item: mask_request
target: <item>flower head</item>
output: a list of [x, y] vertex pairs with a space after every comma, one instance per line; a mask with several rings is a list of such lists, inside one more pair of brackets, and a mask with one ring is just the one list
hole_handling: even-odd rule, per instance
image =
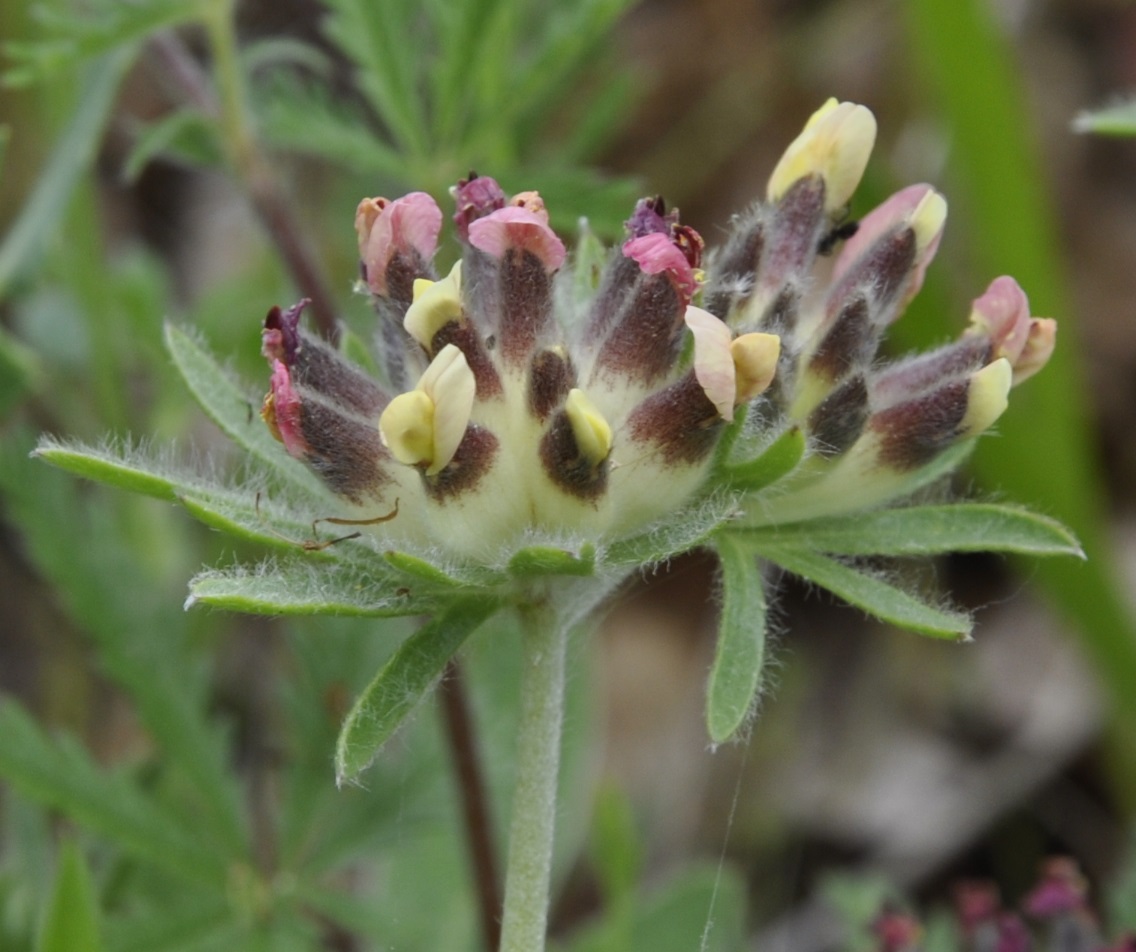
[[[905, 188], [864, 217], [835, 260], [827, 285], [816, 285], [812, 265], [843, 218], [874, 141], [876, 121], [865, 107], [829, 100], [809, 121], [769, 178], [768, 200], [736, 219], [731, 239], [703, 268], [703, 240], [657, 197], [642, 199], [630, 213], [625, 243], [611, 255], [594, 292], [583, 298], [563, 279], [569, 257], [536, 191], [510, 197], [490, 178], [473, 175], [452, 189], [462, 258], [446, 277], [436, 281], [431, 264], [443, 214], [424, 193], [362, 202], [356, 220], [366, 285], [384, 325], [387, 373], [397, 392], [389, 393], [297, 327], [301, 308], [269, 313], [263, 347], [274, 368], [264, 414], [274, 435], [356, 507], [379, 510], [401, 499], [400, 516], [376, 530], [390, 538], [492, 562], [535, 538], [583, 538], [602, 545], [641, 531], [730, 481], [729, 471], [787, 432], [801, 434], [804, 453], [772, 498], [738, 497], [742, 523], [757, 526], [852, 511], [902, 494], [917, 474], [950, 448], [988, 429], [1005, 410], [1009, 388], [1042, 367], [1053, 347], [1054, 322], [1031, 318], [1025, 295], [1011, 278], [998, 278], [974, 303], [969, 326], [957, 341], [929, 354], [886, 364], [877, 357], [881, 337], [919, 288], [940, 241], [948, 209], [944, 198], [927, 184]], [[730, 452], [715, 452], [728, 430]]]

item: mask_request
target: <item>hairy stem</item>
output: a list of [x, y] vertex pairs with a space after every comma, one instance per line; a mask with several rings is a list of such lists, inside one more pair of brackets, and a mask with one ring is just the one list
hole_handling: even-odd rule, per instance
[[447, 738], [457, 778], [467, 839], [478, 902], [482, 934], [487, 952], [497, 949], [500, 938], [501, 897], [499, 887], [498, 864], [484, 781], [461, 664], [455, 658], [448, 665], [439, 688]]
[[522, 674], [516, 775], [506, 877], [502, 933], [500, 952], [541, 952], [545, 947], [547, 925], [565, 687], [567, 628], [545, 605], [522, 610]]

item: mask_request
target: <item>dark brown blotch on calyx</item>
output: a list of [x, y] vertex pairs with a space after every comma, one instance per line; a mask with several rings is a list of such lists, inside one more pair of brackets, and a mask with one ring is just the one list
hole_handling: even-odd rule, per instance
[[322, 341], [306, 333], [300, 333], [301, 344], [297, 350], [290, 372], [294, 384], [315, 392], [320, 396], [352, 412], [366, 417], [377, 416], [391, 399], [368, 375]]
[[500, 263], [501, 322], [497, 332], [501, 355], [506, 362], [516, 365], [524, 364], [551, 322], [552, 312], [552, 280], [540, 258], [527, 250], [512, 248], [506, 252]]
[[560, 410], [555, 415], [539, 446], [539, 456], [544, 470], [554, 484], [570, 495], [585, 501], [593, 501], [606, 490], [609, 466], [608, 458], [596, 463], [581, 455], [567, 411]]
[[[755, 217], [733, 234], [721, 255], [714, 263], [713, 274], [705, 294], [705, 309], [724, 321], [734, 311], [744, 306], [752, 293], [755, 275], [758, 270], [764, 243], [764, 220]], [[744, 294], [740, 289], [745, 288]]]
[[476, 396], [478, 400], [486, 400], [502, 395], [502, 385], [498, 372], [477, 329], [468, 321], [453, 320], [446, 323], [435, 334], [428, 353], [432, 359], [448, 344], [453, 344], [461, 350], [474, 377], [476, 386]]
[[875, 339], [867, 299], [861, 294], [856, 294], [846, 302], [825, 334], [809, 362], [809, 371], [834, 385], [870, 358], [874, 350]]
[[359, 505], [375, 496], [390, 479], [383, 467], [390, 455], [382, 444], [377, 423], [368, 423], [343, 413], [307, 392], [301, 396], [300, 419], [301, 433], [310, 450], [304, 460], [335, 493]]
[[427, 495], [436, 502], [445, 503], [475, 489], [490, 468], [499, 448], [499, 441], [490, 431], [479, 425], [469, 424], [453, 458], [440, 472], [432, 476], [422, 475], [423, 483]]
[[619, 320], [600, 346], [596, 367], [597, 371], [617, 374], [642, 384], [654, 383], [671, 370], [680, 351], [684, 327], [684, 309], [681, 297], [667, 274], [643, 275]]
[[786, 192], [775, 206], [770, 223], [770, 233], [760, 268], [760, 276], [768, 276], [778, 283], [794, 276], [804, 274], [811, 266], [817, 255], [818, 243], [828, 227], [828, 219], [824, 207], [825, 185], [822, 177], [816, 173], [798, 179]]
[[680, 380], [649, 397], [633, 410], [628, 420], [629, 433], [634, 442], [653, 444], [666, 464], [694, 464], [706, 458], [713, 449], [723, 427], [724, 422], [698, 382], [692, 371]]
[[837, 456], [847, 450], [861, 434], [869, 414], [867, 385], [863, 376], [859, 374], [846, 381], [829, 394], [808, 416], [808, 429], [816, 452], [823, 457]]
[[896, 470], [905, 471], [917, 468], [929, 462], [961, 436], [961, 425], [966, 415], [969, 397], [969, 379], [960, 379], [947, 384], [921, 397], [892, 406], [873, 415], [870, 422], [871, 429], [879, 434], [881, 443], [879, 456], [882, 463]]
[[542, 422], [556, 409], [561, 406], [570, 391], [576, 384], [576, 373], [570, 358], [561, 349], [549, 349], [541, 351], [534, 356], [529, 372], [528, 385], [528, 402], [529, 410], [536, 419]]

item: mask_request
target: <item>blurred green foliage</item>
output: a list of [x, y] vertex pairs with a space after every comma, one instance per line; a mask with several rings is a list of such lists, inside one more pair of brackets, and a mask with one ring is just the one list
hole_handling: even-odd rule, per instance
[[[134, 129], [120, 174], [134, 180], [157, 158], [227, 171], [246, 190], [257, 184], [257, 156], [314, 158], [342, 178], [325, 221], [304, 222], [318, 239], [344, 231], [354, 195], [424, 188], [437, 196], [472, 167], [490, 169], [508, 190], [538, 188], [563, 228], [586, 212], [598, 233], [613, 235], [637, 194], [633, 182], [601, 175], [587, 164], [629, 106], [632, 84], [611, 64], [608, 34], [631, 0], [383, 0], [326, 0], [320, 43], [264, 41], [236, 47], [229, 0], [61, 1], [17, 8], [11, 22], [30, 21], [28, 36], [11, 35], [4, 51], [7, 85], [31, 87], [44, 127], [6, 129], [0, 159], [10, 181], [16, 138], [44, 135], [52, 144], [0, 245], [0, 507], [57, 614], [40, 626], [80, 632], [100, 673], [128, 698], [142, 738], [118, 750], [113, 730], [84, 704], [100, 686], [56, 661], [37, 697], [38, 720], [12, 698], [0, 703], [0, 774], [7, 782], [0, 863], [0, 949], [226, 950], [335, 948], [344, 935], [377, 948], [471, 950], [478, 945], [457, 814], [434, 716], [423, 712], [362, 788], [334, 789], [330, 754], [346, 705], [407, 634], [401, 621], [256, 622], [181, 609], [185, 579], [203, 563], [264, 551], [254, 541], [225, 541], [161, 502], [96, 491], [27, 458], [38, 429], [95, 439], [107, 430], [175, 436], [205, 428], [166, 363], [161, 319], [176, 312], [226, 351], [255, 355], [254, 332], [239, 316], [295, 294], [290, 274], [266, 248], [250, 252], [239, 271], [183, 306], [158, 255], [138, 247], [107, 250], [92, 173], [124, 78], [153, 43], [205, 36], [213, 68], [184, 78], [182, 103]], [[1136, 702], [1136, 639], [1108, 568], [1097, 476], [1088, 464], [1081, 391], [1059, 255], [1009, 56], [974, 3], [921, 0], [908, 11], [913, 60], [927, 78], [957, 143], [952, 160], [980, 273], [1013, 272], [1031, 292], [1038, 311], [1061, 317], [1064, 337], [1055, 363], [1024, 390], [1014, 412], [1046, 418], [1046, 443], [1012, 421], [978, 456], [984, 478], [1072, 525], [1093, 557], [1088, 565], [1041, 568], [1043, 584], [1080, 629], [1118, 708], [1132, 716]], [[589, 842], [603, 893], [601, 920], [560, 944], [564, 952], [681, 952], [740, 948], [745, 930], [745, 889], [730, 867], [692, 867], [650, 890], [639, 884], [643, 844], [616, 793], [602, 797], [589, 835], [587, 689], [579, 676], [568, 726], [561, 877]], [[506, 812], [517, 652], [510, 632], [475, 636], [467, 653], [498, 822]], [[240, 681], [225, 685], [222, 659], [236, 641], [250, 654]], [[1117, 920], [1133, 925], [1131, 874], [1114, 905]], [[52, 817], [74, 830], [57, 850]], [[351, 258], [330, 236], [326, 255]], [[1101, 113], [1094, 129], [1126, 116]], [[709, 910], [716, 926], [704, 942]]]

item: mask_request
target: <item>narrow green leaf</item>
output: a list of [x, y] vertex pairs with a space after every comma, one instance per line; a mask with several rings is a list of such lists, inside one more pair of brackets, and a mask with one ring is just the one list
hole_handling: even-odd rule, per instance
[[168, 816], [123, 777], [100, 770], [87, 753], [72, 741], [52, 742], [16, 703], [5, 701], [0, 702], [0, 775], [26, 796], [47, 807], [59, 810], [78, 824], [102, 834], [136, 856], [183, 879], [223, 887], [227, 874], [226, 859], [212, 851], [185, 826], [184, 818]]
[[128, 182], [133, 182], [153, 159], [159, 156], [176, 158], [189, 165], [214, 165], [222, 163], [222, 155], [213, 123], [197, 109], [187, 108], [177, 110], [146, 126], [138, 137], [123, 164], [121, 175]]
[[722, 469], [722, 478], [733, 488], [749, 491], [759, 490], [776, 482], [794, 470], [804, 457], [807, 442], [804, 433], [799, 427], [793, 426], [780, 436], [754, 459], [741, 463], [725, 465]]
[[112, 447], [93, 447], [80, 444], [62, 443], [50, 437], [44, 437], [31, 455], [80, 477], [132, 492], [170, 501], [176, 500], [179, 491], [183, 491], [198, 481], [188, 478], [180, 480], [160, 471], [166, 467], [152, 459], [145, 461], [140, 453], [124, 447], [120, 450]]
[[875, 555], [904, 556], [931, 555], [954, 552], [1008, 552], [1031, 555], [1073, 555], [1083, 558], [1084, 554], [1072, 534], [1056, 521], [1022, 508], [986, 503], [959, 503], [891, 509], [772, 528], [743, 531], [756, 545], [761, 538], [776, 540], [794, 537], [805, 547], [835, 555]]
[[299, 513], [280, 506], [252, 489], [211, 487], [204, 489], [179, 492], [178, 501], [197, 519], [209, 526], [239, 538], [298, 554], [302, 551], [311, 559], [364, 560], [370, 558], [374, 563], [377, 574], [386, 576], [390, 574], [381, 563], [381, 557], [366, 545], [358, 542], [353, 537], [358, 531], [349, 526], [328, 525]]
[[1073, 130], [1077, 132], [1116, 136], [1136, 136], [1136, 99], [1129, 99], [1100, 109], [1084, 111], [1078, 114], [1073, 123]]
[[708, 682], [706, 715], [709, 734], [715, 744], [727, 741], [743, 726], [758, 697], [765, 654], [766, 626], [766, 601], [764, 585], [753, 548], [731, 533], [723, 532], [715, 538], [715, 546], [720, 560], [723, 597], [715, 655]]
[[240, 565], [224, 570], [206, 570], [191, 580], [186, 608], [202, 605], [238, 612], [263, 615], [327, 615], [369, 617], [394, 617], [432, 612], [437, 603], [428, 595], [420, 595], [410, 586], [399, 586], [387, 577], [341, 562], [292, 561], [281, 563], [271, 562], [252, 567]]
[[972, 625], [970, 618], [964, 614], [936, 608], [876, 576], [804, 547], [762, 541], [753, 547], [764, 557], [790, 572], [827, 589], [866, 613], [898, 626], [932, 637], [963, 641], [968, 640]]
[[393, 568], [413, 582], [425, 583], [429, 590], [436, 591], [463, 589], [472, 586], [488, 586], [501, 583], [506, 580], [505, 576], [492, 570], [474, 566], [461, 566], [449, 564], [443, 568], [425, 559], [398, 550], [389, 550], [383, 553], [384, 560]]
[[325, 32], [358, 67], [358, 84], [395, 139], [406, 151], [421, 155], [425, 146], [425, 126], [418, 89], [419, 73], [423, 59], [418, 44], [406, 40], [417, 30], [406, 22], [408, 5], [392, 0], [377, 4], [369, 0], [327, 0], [328, 13], [323, 22]]
[[120, 81], [133, 60], [136, 51], [134, 47], [121, 48], [92, 64], [85, 78], [82, 96], [67, 127], [62, 131], [35, 188], [0, 247], [0, 299], [6, 296], [12, 281], [42, 249], [49, 236], [55, 233], [66, 211], [75, 184], [89, 168], [111, 111]]
[[640, 566], [658, 562], [695, 547], [706, 541], [714, 531], [736, 511], [733, 501], [725, 496], [719, 495], [700, 501], [646, 532], [611, 544], [603, 556], [603, 562], [615, 566]]
[[510, 560], [508, 566], [509, 574], [519, 578], [528, 578], [553, 575], [589, 576], [595, 573], [595, 548], [590, 544], [586, 544], [580, 549], [579, 554], [551, 546], [531, 546], [517, 551]]
[[0, 328], [0, 416], [31, 391], [37, 390], [45, 378], [42, 359], [34, 351]]
[[490, 599], [465, 599], [452, 605], [408, 638], [380, 671], [356, 701], [341, 730], [336, 749], [336, 783], [354, 782], [373, 761], [381, 747], [420, 700], [467, 638], [500, 606]]
[[300, 463], [290, 457], [273, 437], [259, 415], [259, 400], [246, 392], [237, 383], [192, 336], [171, 324], [166, 326], [166, 344], [173, 360], [191, 392], [209, 417], [231, 438], [291, 484], [319, 499], [327, 499], [327, 493], [317, 479]]
[[61, 847], [59, 863], [52, 896], [36, 945], [36, 952], [99, 952], [102, 948], [99, 931], [99, 910], [85, 859], [73, 840], [67, 838]]

